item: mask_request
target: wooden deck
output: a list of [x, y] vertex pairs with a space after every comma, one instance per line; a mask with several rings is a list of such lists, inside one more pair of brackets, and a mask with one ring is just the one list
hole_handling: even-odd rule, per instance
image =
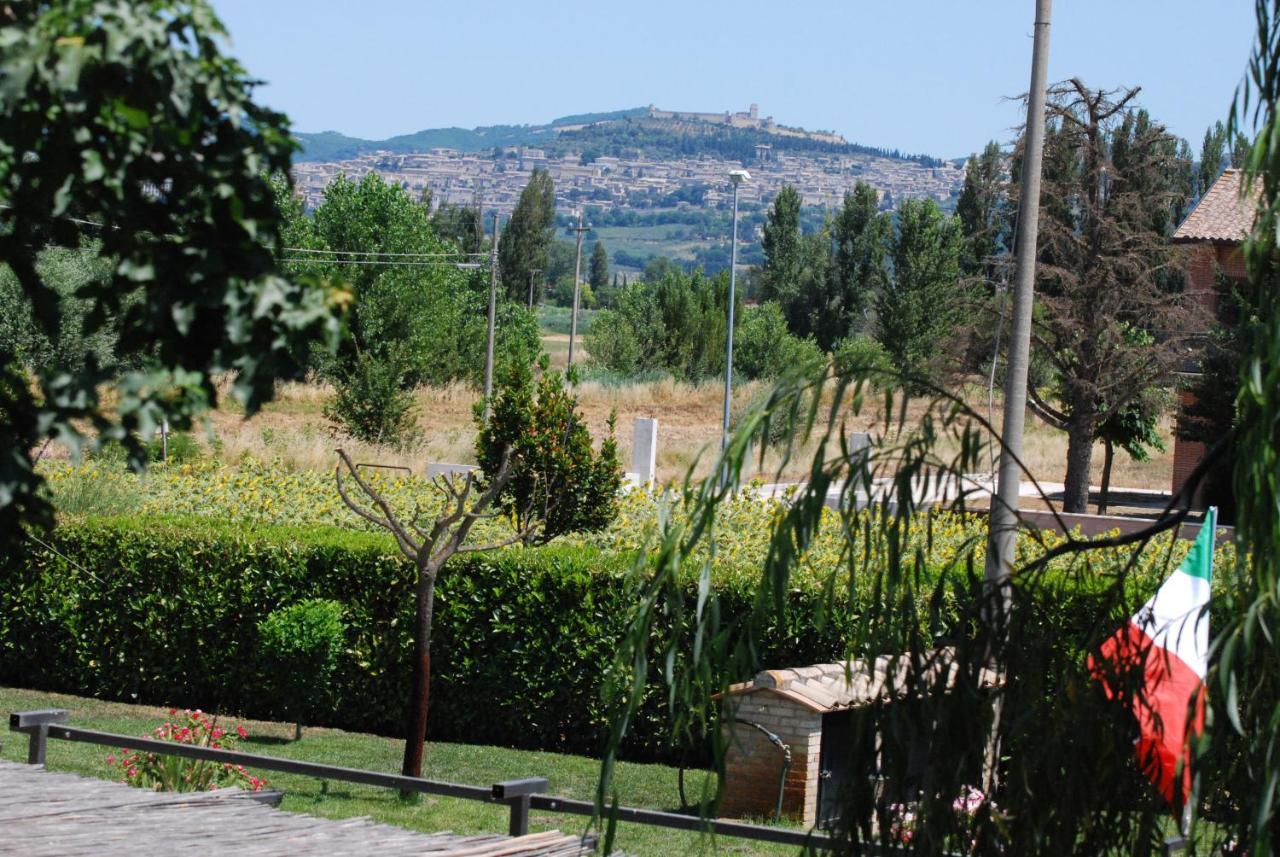
[[435, 857], [567, 857], [594, 853], [575, 836], [553, 831], [514, 838], [500, 835], [461, 836], [449, 833], [423, 834], [363, 819], [333, 820], [280, 811], [253, 800], [248, 792], [235, 790], [201, 793], [159, 793], [66, 773], [45, 771], [42, 767], [0, 761], [0, 853], [37, 857], [76, 857], [80, 855], [140, 855], [185, 853], [255, 855], [380, 855], [431, 855]]

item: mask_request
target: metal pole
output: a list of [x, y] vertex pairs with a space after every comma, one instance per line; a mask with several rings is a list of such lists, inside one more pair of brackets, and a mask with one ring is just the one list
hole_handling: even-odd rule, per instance
[[578, 312], [580, 296], [580, 267], [582, 251], [583, 235], [590, 227], [583, 227], [583, 213], [580, 209], [578, 213], [578, 226], [573, 228], [577, 235], [574, 286], [572, 306], [571, 323], [568, 357], [568, 365], [573, 366], [574, 358]]
[[731, 392], [732, 388], [733, 356], [734, 310], [736, 288], [736, 266], [739, 210], [738, 203], [738, 181], [733, 181], [733, 221], [731, 241], [731, 259], [727, 317], [728, 322], [725, 382], [722, 431], [722, 449], [728, 448], [729, 440]]
[[1012, 323], [1004, 393], [1003, 438], [996, 492], [990, 503], [989, 538], [985, 569], [985, 580], [990, 598], [994, 589], [999, 598], [991, 603], [1002, 615], [1010, 605], [1009, 584], [1013, 568], [1021, 475], [1019, 462], [1022, 454], [1037, 246], [1039, 205], [1045, 121], [1045, 107], [1051, 0], [1036, 0], [1032, 70], [1028, 100], [1018, 224], [1016, 239], [1016, 263]]
[[496, 299], [498, 272], [499, 214], [495, 211], [493, 222], [493, 237], [490, 255], [491, 275], [491, 284], [489, 296], [487, 327], [487, 346], [484, 385], [483, 423], [487, 426], [491, 413], [492, 405], [491, 401], [493, 384], [493, 378], [496, 316]]

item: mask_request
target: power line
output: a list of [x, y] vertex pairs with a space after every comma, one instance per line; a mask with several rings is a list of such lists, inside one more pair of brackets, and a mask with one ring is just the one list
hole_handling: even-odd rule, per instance
[[459, 251], [437, 252], [393, 252], [371, 251], [354, 251], [283, 247], [280, 252], [353, 256], [404, 257], [483, 257], [489, 255], [486, 253], [463, 253]]
[[347, 260], [328, 259], [320, 260], [305, 258], [282, 258], [283, 263], [305, 264], [348, 265], [386, 267], [450, 267], [462, 269], [478, 269], [485, 266], [480, 262], [448, 261], [449, 260], [421, 261], [400, 260], [380, 261], [375, 259]]

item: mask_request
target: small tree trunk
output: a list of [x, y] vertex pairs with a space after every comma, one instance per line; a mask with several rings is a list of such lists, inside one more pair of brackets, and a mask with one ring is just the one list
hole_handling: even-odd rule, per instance
[[1081, 419], [1078, 414], [1068, 430], [1067, 470], [1066, 472], [1063, 511], [1069, 513], [1087, 513], [1090, 471], [1094, 426], [1092, 419]]
[[430, 647], [435, 573], [419, 569], [419, 585], [417, 589], [413, 678], [402, 772], [404, 776], [421, 777], [424, 747], [427, 730], [430, 682]]
[[1109, 491], [1114, 453], [1114, 445], [1110, 438], [1104, 438], [1104, 463], [1101, 480], [1100, 492], [1098, 504], [1098, 514], [1103, 516], [1107, 512], [1109, 497]]
[[303, 729], [301, 720], [295, 723], [295, 735], [294, 740], [297, 741], [301, 740], [302, 734]]

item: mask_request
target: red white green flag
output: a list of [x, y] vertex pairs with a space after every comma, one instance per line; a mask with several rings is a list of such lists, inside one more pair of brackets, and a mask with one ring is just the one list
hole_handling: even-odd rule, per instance
[[1192, 780], [1190, 739], [1203, 733], [1207, 662], [1209, 646], [1209, 605], [1217, 510], [1210, 507], [1195, 542], [1184, 561], [1128, 623], [1102, 645], [1098, 659], [1089, 658], [1093, 674], [1101, 678], [1108, 697], [1114, 697], [1119, 690], [1111, 684], [1120, 675], [1141, 675], [1142, 690], [1132, 697], [1131, 707], [1141, 731], [1134, 750], [1142, 768], [1172, 807], [1181, 807], [1191, 791]]

